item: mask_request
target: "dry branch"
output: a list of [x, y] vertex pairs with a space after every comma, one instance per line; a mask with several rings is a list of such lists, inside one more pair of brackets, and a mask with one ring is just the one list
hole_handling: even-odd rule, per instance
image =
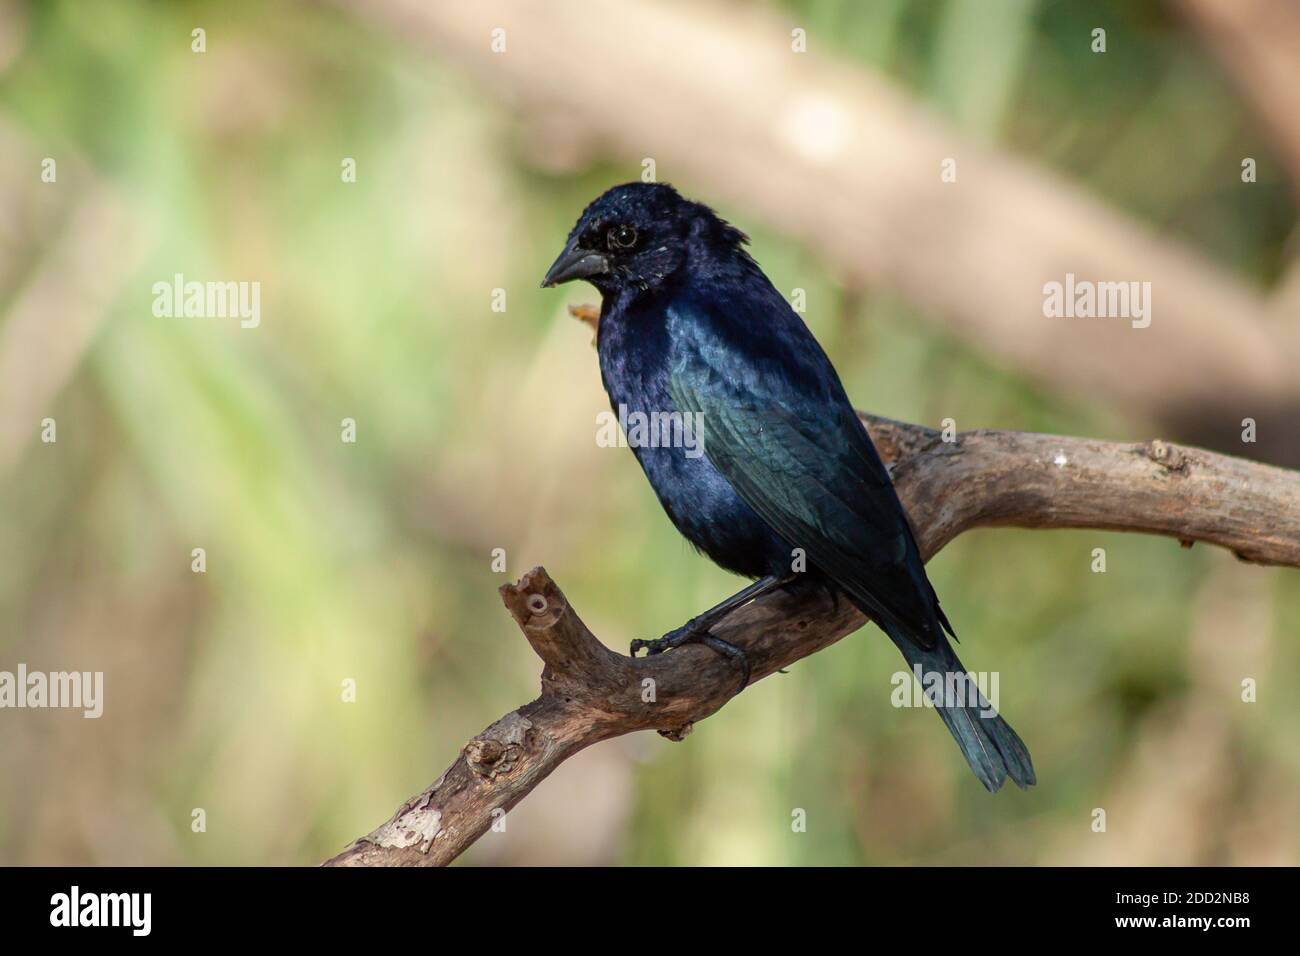
[[[1138, 531], [1221, 545], [1252, 562], [1300, 567], [1300, 473], [1167, 443], [1116, 444], [1084, 439], [993, 430], [964, 433], [947, 443], [932, 429], [863, 415], [882, 456], [890, 463], [898, 489], [927, 559], [963, 531], [976, 527], [1091, 528]], [[631, 659], [608, 649], [592, 635], [543, 568], [501, 589], [505, 603], [543, 664], [540, 697], [497, 721], [468, 743], [452, 765], [431, 786], [404, 804], [386, 823], [329, 861], [327, 865], [442, 865], [452, 861], [568, 757], [593, 743], [639, 730], [654, 730], [677, 739], [725, 704], [735, 689], [734, 667], [707, 649], [688, 646], [654, 658]], [[714, 633], [746, 649], [755, 681], [829, 645], [861, 626], [865, 619], [847, 603], [813, 592], [765, 597], [729, 617]], [[655, 702], [641, 700], [646, 680], [653, 680]]]

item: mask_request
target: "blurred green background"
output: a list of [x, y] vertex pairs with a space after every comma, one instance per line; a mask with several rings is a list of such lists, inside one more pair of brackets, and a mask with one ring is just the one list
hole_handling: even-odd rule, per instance
[[[0, 6], [0, 343], [29, 349], [16, 363], [48, 397], [0, 457], [0, 669], [104, 670], [106, 715], [0, 710], [0, 864], [311, 864], [332, 855], [432, 780], [471, 735], [537, 693], [539, 665], [500, 604], [496, 588], [543, 563], [593, 630], [613, 648], [666, 631], [740, 586], [677, 537], [628, 451], [595, 447], [595, 415], [607, 408], [588, 329], [566, 315], [566, 303], [596, 301], [592, 289], [540, 292], [536, 284], [583, 206], [608, 185], [640, 177], [639, 157], [598, 150], [567, 163], [538, 159], [512, 102], [406, 36], [352, 11], [310, 4], [2, 2]], [[1000, 670], [1001, 708], [1033, 751], [1039, 787], [985, 794], [934, 715], [889, 706], [898, 653], [871, 627], [753, 687], [677, 745], [648, 733], [594, 746], [560, 769], [464, 857], [464, 863], [772, 864], [1300, 863], [1299, 573], [1242, 566], [1223, 553], [1132, 535], [996, 530], [962, 536], [930, 564], [972, 670]], [[1266, 177], [1248, 194], [1231, 180], [1250, 119], [1212, 61], [1158, 4], [955, 0], [915, 3], [810, 1], [769, 5], [774, 22], [804, 25], [827, 57], [887, 77], [958, 130], [1041, 163], [1261, 285], [1283, 272], [1297, 215], [1285, 185]], [[859, 407], [904, 420], [1140, 439], [1146, 423], [1062, 396], [961, 343], [938, 321], [884, 290], [849, 288], [811, 251], [722, 203], [779, 289], [806, 288], [810, 322]], [[151, 284], [180, 272], [190, 279], [260, 280], [262, 324], [153, 317]], [[1104, 13], [1115, 50], [1101, 82], [1079, 37]], [[14, 312], [38, 308], [49, 324], [36, 343], [1, 335]], [[102, 294], [59, 298], [77, 268]], [[77, 211], [107, 202], [97, 245]], [[44, 156], [60, 158], [57, 185], [39, 181]], [[687, 194], [712, 202], [699, 184], [659, 171]], [[1239, 701], [1244, 676], [1261, 681], [1258, 703]], [[44, 416], [57, 420], [57, 444], [37, 440]], [[340, 182], [342, 158], [357, 158], [357, 183]], [[1107, 574], [1090, 573], [1094, 547], [1107, 549]], [[207, 29], [207, 53], [190, 52], [193, 27]], [[1108, 809], [1108, 833], [1091, 832], [1094, 807]], [[357, 421], [356, 444], [340, 441], [342, 419]], [[206, 549], [207, 573], [190, 571], [195, 547]], [[492, 549], [506, 549], [507, 574], [492, 571]], [[793, 809], [807, 811], [807, 833], [791, 832]], [[207, 832], [191, 832], [193, 808], [206, 811]], [[343, 680], [356, 680], [357, 702], [341, 701]], [[507, 290], [507, 311], [491, 311], [495, 288]]]

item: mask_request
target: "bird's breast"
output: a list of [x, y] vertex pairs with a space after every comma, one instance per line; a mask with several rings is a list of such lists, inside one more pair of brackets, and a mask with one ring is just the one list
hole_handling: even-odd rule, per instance
[[772, 573], [773, 566], [788, 564], [788, 548], [749, 507], [704, 452], [701, 423], [677, 408], [669, 391], [673, 350], [666, 337], [648, 336], [633, 343], [620, 323], [602, 324], [599, 348], [602, 377], [625, 444], [632, 450], [667, 515], [682, 535], [724, 568], [752, 577]]

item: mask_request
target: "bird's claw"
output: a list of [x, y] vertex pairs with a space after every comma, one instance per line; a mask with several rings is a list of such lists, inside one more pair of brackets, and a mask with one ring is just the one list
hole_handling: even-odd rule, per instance
[[667, 648], [659, 646], [663, 639], [661, 638], [656, 640], [651, 640], [635, 639], [631, 642], [630, 647], [629, 655], [635, 658], [642, 649], [647, 649], [647, 657], [661, 653]]
[[701, 642], [703, 633], [693, 630], [693, 621], [656, 639], [650, 640], [637, 639], [632, 641], [630, 647], [630, 656], [636, 657], [639, 651], [643, 649], [647, 650], [647, 656], [654, 656], [687, 643]]
[[650, 640], [636, 639], [630, 643], [630, 656], [636, 657], [640, 650], [645, 649], [648, 657], [657, 655], [689, 643], [701, 643], [719, 654], [739, 664], [742, 672], [742, 679], [736, 693], [748, 686], [751, 675], [751, 665], [745, 651], [740, 647], [715, 636], [706, 630], [698, 630], [693, 627], [694, 621], [689, 623], [657, 639]]
[[747, 654], [741, 647], [716, 637], [706, 632], [700, 636], [700, 641], [718, 653], [740, 664], [742, 675], [740, 683], [735, 693], [739, 693], [748, 685], [751, 675], [751, 665]]

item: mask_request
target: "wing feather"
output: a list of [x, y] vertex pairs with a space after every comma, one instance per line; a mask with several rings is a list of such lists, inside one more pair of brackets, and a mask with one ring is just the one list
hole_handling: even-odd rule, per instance
[[704, 453], [752, 509], [793, 547], [803, 548], [809, 561], [839, 585], [866, 612], [883, 624], [893, 624], [922, 649], [933, 648], [942, 619], [907, 522], [885, 468], [852, 408], [810, 406], [817, 414], [798, 414], [791, 403], [770, 395], [741, 394], [699, 363], [684, 362], [670, 380], [670, 394], [680, 410], [701, 415]]

